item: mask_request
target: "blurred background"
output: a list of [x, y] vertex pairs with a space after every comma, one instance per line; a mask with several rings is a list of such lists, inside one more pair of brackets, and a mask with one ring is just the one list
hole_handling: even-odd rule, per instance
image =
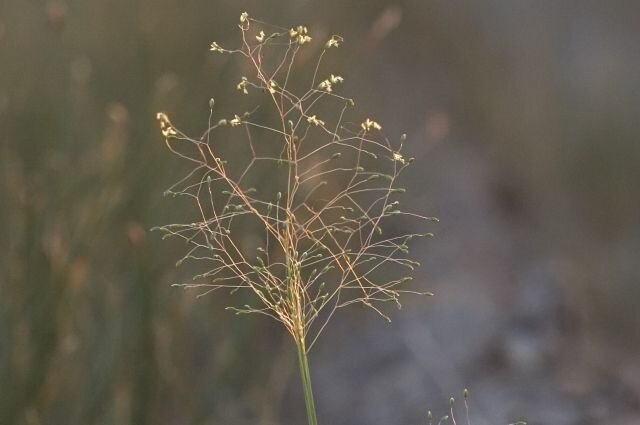
[[0, 425], [88, 424], [232, 424], [300, 424], [305, 419], [295, 355], [288, 338], [276, 324], [255, 316], [237, 318], [222, 308], [230, 302], [224, 294], [201, 298], [169, 285], [191, 275], [188, 265], [177, 269], [174, 262], [184, 254], [184, 246], [148, 232], [152, 226], [174, 222], [192, 210], [188, 203], [161, 197], [164, 190], [182, 174], [184, 165], [165, 149], [154, 113], [164, 110], [181, 129], [196, 135], [205, 127], [210, 96], [225, 110], [234, 110], [239, 72], [233, 61], [207, 51], [211, 40], [230, 47], [238, 42], [236, 24], [241, 11], [281, 26], [308, 25], [317, 49], [332, 32], [345, 36], [345, 44], [331, 55], [330, 69], [347, 78], [341, 92], [356, 99], [360, 112], [379, 118], [388, 134], [408, 133], [407, 155], [418, 159], [405, 176], [409, 208], [441, 218], [435, 238], [414, 249], [423, 265], [415, 277], [421, 289], [436, 292], [435, 298], [409, 298], [390, 324], [360, 307], [343, 311], [334, 320], [310, 356], [321, 423], [337, 425], [426, 424], [426, 410], [447, 414], [449, 396], [459, 397], [469, 387], [472, 424], [504, 424], [525, 418], [532, 425], [640, 424], [640, 178], [640, 5], [637, 1], [467, 0], [272, 0], [2, 0], [0, 12]]

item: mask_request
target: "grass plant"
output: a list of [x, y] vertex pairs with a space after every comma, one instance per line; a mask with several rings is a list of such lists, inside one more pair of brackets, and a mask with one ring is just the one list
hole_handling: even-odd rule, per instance
[[404, 189], [398, 186], [398, 177], [414, 161], [403, 153], [406, 136], [387, 138], [379, 121], [357, 114], [354, 100], [341, 94], [340, 87], [346, 79], [334, 72], [326, 72], [322, 63], [324, 58], [343, 43], [339, 35], [316, 41], [306, 26], [284, 28], [266, 24], [243, 13], [239, 19], [240, 45], [231, 49], [212, 41], [211, 53], [238, 57], [243, 74], [236, 84], [238, 96], [246, 96], [247, 110], [225, 117], [217, 117], [215, 100], [211, 99], [208, 125], [202, 134], [193, 138], [175, 126], [166, 113], [156, 114], [168, 149], [190, 165], [188, 173], [166, 191], [165, 195], [185, 197], [194, 203], [196, 218], [190, 222], [157, 227], [165, 236], [183, 239], [190, 248], [178, 264], [188, 260], [206, 263], [207, 271], [194, 277], [192, 282], [177, 284], [185, 288], [199, 288], [201, 296], [220, 290], [248, 293], [240, 304], [227, 307], [238, 314], [260, 314], [282, 323], [296, 347], [309, 425], [318, 425], [308, 354], [337, 310], [354, 305], [363, 305], [388, 320], [385, 304], [400, 306], [401, 294], [433, 295], [407, 286], [418, 263], [409, 256], [409, 241], [432, 234], [407, 231], [407, 219], [432, 222], [437, 219], [405, 211], [398, 200]]

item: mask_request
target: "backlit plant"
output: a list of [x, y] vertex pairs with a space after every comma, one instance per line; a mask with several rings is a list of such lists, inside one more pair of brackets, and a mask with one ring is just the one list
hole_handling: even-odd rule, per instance
[[[394, 143], [384, 135], [382, 124], [370, 118], [356, 116], [352, 99], [339, 94], [344, 77], [323, 71], [322, 60], [328, 52], [340, 46], [343, 40], [335, 34], [317, 46], [305, 25], [288, 29], [270, 26], [243, 13], [239, 23], [241, 43], [239, 48], [226, 48], [214, 41], [209, 48], [213, 53], [236, 55], [248, 75], [241, 76], [236, 86], [239, 96], [246, 96], [250, 111], [215, 118], [215, 102], [211, 99], [209, 124], [201, 137], [190, 137], [176, 127], [165, 113], [158, 113], [160, 128], [170, 151], [191, 164], [189, 173], [166, 191], [166, 195], [183, 196], [193, 201], [198, 217], [192, 222], [158, 227], [167, 236], [185, 239], [190, 249], [178, 263], [189, 260], [207, 263], [207, 271], [181, 287], [201, 289], [201, 296], [219, 290], [249, 292], [240, 305], [227, 307], [239, 314], [255, 313], [267, 316], [281, 323], [296, 344], [309, 425], [317, 424], [308, 359], [309, 351], [337, 310], [355, 304], [366, 306], [388, 320], [382, 305], [389, 303], [399, 306], [402, 293], [432, 294], [408, 289], [409, 273], [419, 264], [409, 257], [409, 241], [431, 234], [402, 231], [407, 219], [436, 220], [402, 210], [397, 197], [405, 190], [398, 186], [398, 175], [413, 162], [402, 153], [404, 134]], [[318, 57], [307, 81], [299, 88], [300, 57], [316, 52]]]

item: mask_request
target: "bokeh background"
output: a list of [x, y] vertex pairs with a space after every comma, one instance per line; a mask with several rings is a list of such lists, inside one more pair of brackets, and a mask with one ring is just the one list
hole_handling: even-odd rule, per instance
[[222, 308], [230, 302], [224, 294], [202, 298], [169, 285], [190, 275], [189, 266], [174, 267], [185, 246], [163, 241], [148, 229], [189, 213], [189, 204], [163, 198], [162, 193], [185, 169], [164, 147], [154, 113], [164, 109], [181, 128], [198, 134], [205, 126], [210, 96], [231, 111], [236, 101], [237, 66], [207, 51], [212, 40], [231, 46], [237, 42], [237, 20], [241, 11], [282, 26], [309, 25], [316, 47], [331, 33], [343, 34], [347, 42], [332, 55], [331, 69], [347, 78], [342, 91], [355, 98], [362, 112], [380, 119], [389, 134], [409, 133], [407, 152], [418, 160], [405, 177], [409, 207], [440, 218], [435, 238], [415, 248], [423, 266], [416, 275], [420, 288], [434, 291], [437, 297], [409, 299], [390, 325], [359, 307], [338, 315], [310, 356], [321, 423], [337, 425], [425, 424], [427, 409], [445, 415], [449, 396], [459, 396], [468, 387], [472, 424], [505, 424], [523, 418], [536, 425], [640, 424], [640, 71], [640, 5], [637, 1], [467, 0], [269, 0], [2, 0], [0, 6], [0, 425], [83, 424], [153, 425], [208, 424], [300, 424], [305, 420], [295, 355], [287, 336], [274, 324], [257, 317], [237, 318]]

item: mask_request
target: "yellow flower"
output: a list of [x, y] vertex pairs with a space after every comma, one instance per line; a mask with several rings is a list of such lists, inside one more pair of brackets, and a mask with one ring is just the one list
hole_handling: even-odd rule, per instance
[[342, 37], [337, 35], [333, 35], [325, 44], [325, 48], [339, 47], [342, 42], [343, 42], [343, 38]]
[[168, 138], [169, 137], [173, 137], [177, 135], [176, 131], [173, 127], [167, 115], [162, 112], [158, 112], [156, 117], [159, 122], [161, 131], [164, 136]]
[[242, 91], [244, 94], [248, 94], [247, 85], [248, 81], [246, 77], [242, 76], [241, 80], [237, 85], [237, 90], [242, 90]]
[[318, 86], [318, 88], [322, 89], [328, 92], [332, 92], [332, 85], [330, 81], [328, 80], [323, 80]]
[[242, 124], [242, 120], [238, 115], [234, 115], [234, 118], [228, 122], [230, 123], [232, 127], [238, 126]]
[[307, 35], [302, 35], [304, 36], [299, 36], [298, 40], [298, 44], [301, 45], [303, 45], [310, 42], [312, 39], [313, 38]]
[[240, 22], [243, 23], [247, 22], [249, 20], [249, 16], [247, 12], [245, 11], [246, 12], [242, 12], [242, 14], [240, 16]]
[[216, 51], [214, 52], [224, 53], [225, 50], [216, 42], [215, 41], [211, 43], [210, 47], [210, 51]]
[[361, 124], [361, 128], [366, 131], [368, 131], [372, 129], [372, 128], [376, 130], [381, 130], [382, 126], [378, 123], [374, 121], [369, 118], [368, 118]]
[[255, 37], [258, 42], [262, 43], [264, 41], [265, 35], [264, 31], [261, 30], [259, 34]]
[[308, 122], [317, 126], [324, 126], [325, 124], [325, 122], [317, 118], [316, 115], [314, 115], [307, 118], [307, 120]]
[[308, 35], [308, 30], [306, 26], [301, 25], [296, 28], [291, 28], [289, 31], [290, 38], [299, 45], [303, 45], [310, 42], [313, 38]]
[[268, 89], [271, 94], [275, 94], [276, 92], [277, 84], [274, 80], [270, 80]]
[[344, 81], [343, 77], [331, 74], [329, 79], [327, 79], [318, 84], [318, 88], [319, 88], [328, 92], [332, 92], [333, 90], [333, 85], [336, 84], [341, 83]]
[[394, 152], [393, 155], [393, 160], [399, 162], [403, 164], [405, 164], [405, 160], [402, 155], [398, 152]]

